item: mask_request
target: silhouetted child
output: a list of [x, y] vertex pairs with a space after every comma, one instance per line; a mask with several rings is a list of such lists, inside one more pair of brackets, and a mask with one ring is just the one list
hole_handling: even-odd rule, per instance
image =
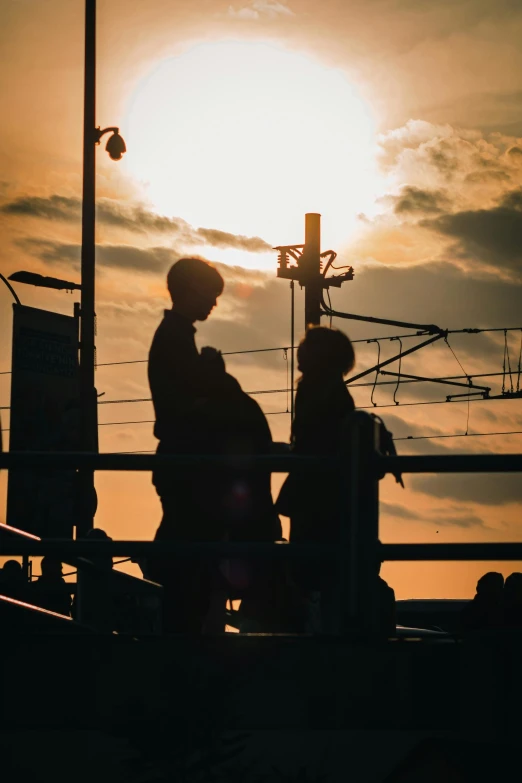
[[461, 616], [461, 622], [463, 630], [493, 629], [503, 627], [503, 603], [504, 577], [499, 572], [488, 572], [477, 581], [476, 596], [463, 608]]
[[71, 598], [69, 589], [63, 577], [62, 564], [60, 561], [48, 556], [44, 556], [41, 562], [41, 575], [36, 581], [31, 584], [31, 590], [33, 603], [51, 611], [64, 615], [69, 616], [71, 611]]
[[12, 559], [6, 561], [0, 571], [0, 593], [16, 600], [24, 601], [28, 601], [28, 585], [24, 576], [23, 570], [21, 564], [17, 561]]
[[377, 566], [377, 595], [379, 619], [378, 632], [388, 637], [396, 635], [396, 615], [395, 592], [380, 575], [380, 571], [382, 564], [382, 560], [378, 557]]
[[[344, 333], [336, 329], [318, 326], [309, 328], [297, 351], [298, 367], [302, 374], [298, 382], [295, 403], [295, 417], [292, 426], [292, 451], [300, 455], [334, 455], [340, 451], [343, 421], [354, 409], [354, 403], [343, 378], [354, 367], [355, 359], [352, 343]], [[296, 471], [288, 476], [281, 490], [276, 506], [277, 510], [291, 519], [290, 542], [324, 543], [335, 542], [339, 535], [339, 490], [336, 480], [328, 482], [328, 477], [322, 474], [312, 476]], [[331, 603], [328, 597], [335, 585], [335, 572], [330, 563], [315, 562], [308, 564], [296, 564], [293, 569], [296, 581], [304, 590], [322, 593], [321, 603]]]
[[[113, 566], [113, 559], [111, 555], [103, 554], [95, 555], [88, 558], [90, 561], [98, 567], [104, 570], [110, 570]], [[91, 528], [85, 535], [85, 540], [104, 541], [109, 542], [113, 540], [103, 529], [97, 528]]]
[[[154, 433], [159, 440], [158, 454], [244, 454], [246, 459], [249, 454], [270, 451], [271, 437], [267, 422], [258, 405], [242, 391], [237, 381], [226, 372], [222, 356], [213, 348], [203, 348], [200, 354], [195, 343], [195, 323], [208, 318], [224, 288], [223, 278], [213, 266], [198, 258], [183, 258], [173, 265], [167, 276], [167, 284], [173, 305], [156, 331], [149, 354], [149, 380], [156, 417]], [[258, 540], [275, 540], [279, 523], [270, 495], [270, 473], [248, 474], [238, 465], [225, 469], [202, 471], [195, 469], [156, 469], [152, 477], [163, 506], [163, 518], [156, 534], [156, 540], [205, 541], [220, 541], [227, 537]], [[150, 578], [163, 584], [165, 609], [164, 628], [168, 630], [199, 632], [206, 616], [217, 577], [217, 562], [212, 566], [195, 557], [182, 561], [169, 558], [159, 558], [147, 565]]]
[[504, 620], [504, 626], [510, 628], [522, 628], [522, 573], [518, 572], [514, 572], [505, 579], [503, 598]]

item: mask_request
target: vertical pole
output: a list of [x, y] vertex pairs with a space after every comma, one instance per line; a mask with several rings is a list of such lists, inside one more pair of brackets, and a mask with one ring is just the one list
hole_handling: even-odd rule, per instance
[[294, 419], [294, 386], [295, 364], [295, 301], [294, 280], [290, 280], [291, 296], [291, 345], [290, 368], [290, 381], [291, 419], [292, 423]]
[[305, 329], [310, 325], [319, 325], [321, 313], [320, 308], [322, 288], [320, 250], [320, 225], [321, 215], [316, 213], [306, 213], [305, 218], [305, 246], [300, 265], [304, 272], [303, 277], [305, 292]]
[[379, 481], [373, 466], [375, 454], [378, 448], [378, 423], [376, 419], [363, 411], [356, 411], [347, 418], [345, 433], [348, 448], [347, 463], [349, 470], [349, 506], [348, 519], [343, 514], [341, 540], [344, 556], [340, 569], [348, 569], [348, 574], [341, 572], [341, 583], [344, 587], [343, 605], [344, 628], [353, 627], [366, 632], [378, 631], [379, 625], [379, 613], [377, 587], [379, 547]]
[[[85, 0], [85, 44], [84, 89], [83, 168], [81, 279], [81, 327], [80, 350], [80, 393], [83, 428], [83, 446], [85, 451], [94, 451], [97, 443], [97, 407], [94, 377], [95, 359], [95, 114], [96, 92], [96, 0]], [[80, 517], [77, 521], [76, 538], [82, 536], [92, 525], [95, 505], [94, 474], [93, 470], [86, 470], [81, 472], [82, 506]]]

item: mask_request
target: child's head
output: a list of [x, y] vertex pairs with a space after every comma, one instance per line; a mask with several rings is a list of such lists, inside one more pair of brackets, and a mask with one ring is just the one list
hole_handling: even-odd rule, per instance
[[355, 362], [355, 356], [353, 346], [348, 336], [338, 329], [319, 326], [313, 326], [308, 329], [298, 348], [297, 354], [298, 362], [298, 369], [305, 375], [317, 374], [323, 376], [344, 376], [353, 369]]
[[167, 285], [174, 307], [193, 322], [206, 320], [224, 289], [224, 281], [221, 275], [210, 263], [195, 257], [188, 257], [179, 259], [171, 268], [167, 276]]

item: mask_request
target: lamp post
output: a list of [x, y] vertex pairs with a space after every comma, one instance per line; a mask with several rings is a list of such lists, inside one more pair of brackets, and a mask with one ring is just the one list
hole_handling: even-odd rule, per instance
[[4, 283], [11, 293], [15, 300], [16, 304], [21, 304], [21, 302], [16, 292], [9, 282], [4, 276], [4, 275], [0, 273], [0, 278]]
[[[74, 290], [81, 290], [81, 285], [73, 282], [51, 277], [44, 276], [39, 274], [26, 271], [19, 271], [10, 275], [8, 279], [16, 282], [58, 290], [64, 290], [72, 292]], [[3, 278], [6, 283], [9, 287], [16, 299], [18, 304], [20, 304], [18, 297], [7, 281]]]
[[[111, 132], [106, 148], [112, 160], [119, 160], [126, 149], [117, 127], [110, 127], [102, 130], [95, 125], [96, 87], [96, 0], [86, 0], [85, 7], [84, 111], [83, 146], [82, 236], [81, 265], [80, 397], [82, 413], [84, 451], [97, 451], [97, 400], [95, 386], [95, 176], [95, 147], [105, 133]], [[91, 501], [94, 494], [94, 471], [82, 471], [81, 479], [83, 501], [82, 508], [82, 518], [77, 520], [76, 535], [81, 536], [91, 527], [95, 508]]]

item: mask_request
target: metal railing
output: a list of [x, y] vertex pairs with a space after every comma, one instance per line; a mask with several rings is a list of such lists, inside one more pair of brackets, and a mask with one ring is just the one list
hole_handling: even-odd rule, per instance
[[379, 544], [379, 480], [388, 473], [429, 473], [522, 472], [522, 454], [383, 456], [379, 451], [379, 421], [363, 411], [356, 411], [347, 418], [343, 452], [337, 457], [308, 457], [284, 454], [240, 456], [59, 453], [0, 453], [0, 467], [15, 470], [41, 468], [43, 462], [46, 470], [70, 468], [110, 471], [151, 471], [159, 466], [206, 471], [218, 466], [285, 473], [296, 470], [314, 473], [332, 471], [338, 475], [341, 522], [349, 519], [349, 524], [341, 524], [340, 540], [329, 545], [278, 543], [140, 541], [36, 540], [32, 539], [0, 541], [0, 554], [8, 556], [37, 556], [52, 554], [70, 562], [72, 558], [105, 555], [115, 557], [147, 558], [162, 555], [181, 559], [189, 555], [234, 557], [243, 556], [285, 560], [329, 558], [337, 562], [339, 581], [339, 632], [355, 628], [370, 631], [378, 626], [378, 613], [375, 578], [377, 561], [492, 560], [522, 560], [522, 542], [422, 544]]

